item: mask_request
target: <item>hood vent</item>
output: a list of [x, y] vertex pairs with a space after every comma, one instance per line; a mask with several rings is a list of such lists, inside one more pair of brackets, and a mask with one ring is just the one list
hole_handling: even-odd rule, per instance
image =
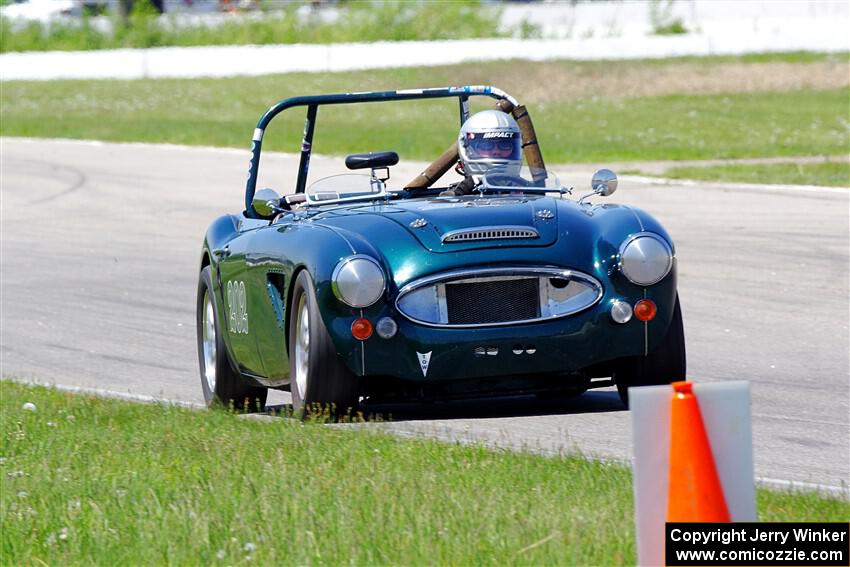
[[451, 231], [444, 234], [441, 239], [443, 243], [463, 242], [489, 240], [516, 239], [535, 239], [539, 238], [539, 233], [534, 228], [519, 226], [496, 226], [492, 227], [479, 227], [472, 229], [466, 229]]

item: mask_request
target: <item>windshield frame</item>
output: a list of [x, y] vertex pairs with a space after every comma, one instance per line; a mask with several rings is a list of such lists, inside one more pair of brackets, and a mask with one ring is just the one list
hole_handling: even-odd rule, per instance
[[468, 110], [469, 98], [473, 96], [482, 96], [500, 100], [506, 100], [515, 106], [519, 105], [518, 101], [504, 91], [491, 86], [479, 85], [475, 86], [448, 87], [335, 94], [294, 97], [282, 100], [271, 107], [262, 115], [256, 126], [252, 137], [251, 156], [245, 193], [245, 215], [250, 218], [262, 218], [254, 209], [252, 202], [256, 189], [263, 139], [266, 129], [271, 121], [284, 110], [298, 106], [308, 107], [301, 147], [299, 167], [295, 193], [303, 193], [305, 189], [318, 107], [322, 105], [328, 105], [406, 100], [446, 98], [455, 98], [459, 101], [461, 124]]
[[[334, 204], [351, 202], [368, 201], [380, 199], [385, 200], [389, 198], [389, 194], [385, 182], [373, 175], [354, 173], [342, 173], [324, 177], [317, 180], [305, 189], [304, 193], [306, 198], [305, 205], [313, 207]], [[337, 179], [340, 184], [344, 184], [345, 179], [340, 178], [355, 177], [360, 182], [367, 181], [370, 187], [374, 191], [367, 194], [360, 194], [349, 196], [341, 196], [331, 199], [311, 199], [312, 191], [315, 187], [331, 180]], [[339, 196], [339, 192], [330, 187], [325, 191], [319, 192], [336, 192]]]

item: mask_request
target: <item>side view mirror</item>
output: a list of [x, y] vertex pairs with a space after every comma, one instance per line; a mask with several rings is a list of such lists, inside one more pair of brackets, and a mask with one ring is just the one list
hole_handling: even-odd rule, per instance
[[616, 174], [612, 171], [608, 169], [600, 169], [593, 175], [591, 185], [594, 192], [599, 195], [605, 197], [609, 196], [615, 192], [617, 188], [618, 182]]
[[270, 217], [282, 210], [280, 206], [280, 196], [273, 190], [269, 188], [263, 188], [255, 193], [252, 201], [252, 205], [255, 211], [262, 217]]

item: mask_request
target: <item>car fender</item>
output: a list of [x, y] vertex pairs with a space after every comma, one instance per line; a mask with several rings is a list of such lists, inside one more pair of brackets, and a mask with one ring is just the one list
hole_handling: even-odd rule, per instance
[[[203, 242], [199, 268], [199, 272], [206, 266], [210, 267], [213, 292], [216, 296], [215, 305], [220, 328], [226, 319], [226, 314], [224, 310], [224, 301], [218, 267], [220, 256], [215, 254], [215, 250], [222, 250], [228, 241], [238, 234], [238, 216], [227, 214], [216, 219], [208, 228]], [[235, 362], [230, 342], [230, 334], [219, 328], [226, 348], [228, 361], [231, 367], [236, 373], [240, 373], [238, 366]]]
[[670, 247], [673, 253], [673, 263], [669, 274], [661, 281], [653, 285], [644, 287], [633, 284], [620, 274], [619, 280], [623, 281], [634, 288], [642, 291], [645, 298], [650, 299], [656, 304], [658, 311], [654, 319], [647, 326], [647, 353], [652, 351], [664, 338], [672, 321], [674, 308], [677, 296], [677, 269], [676, 248], [672, 238], [658, 220], [648, 213], [636, 207], [628, 206], [628, 208], [639, 222], [639, 231], [654, 234], [661, 237]]
[[[355, 318], [359, 312], [339, 301], [333, 294], [331, 282], [334, 269], [340, 260], [355, 254], [368, 254], [383, 265], [382, 259], [375, 249], [356, 235], [315, 222], [308, 218], [298, 218], [256, 231], [251, 237], [250, 252], [247, 261], [255, 267], [260, 266], [272, 282], [271, 274], [275, 274], [285, 309], [282, 320], [278, 320], [283, 332], [285, 344], [289, 344], [289, 321], [295, 308], [292, 302], [295, 281], [301, 271], [306, 270], [312, 279], [320, 313], [324, 323], [330, 332], [335, 327], [334, 322], [339, 318]], [[348, 342], [331, 332], [334, 343], [340, 353], [351, 346]], [[251, 309], [274, 309], [270, 302], [257, 302]], [[272, 325], [262, 331], [269, 335], [279, 332]], [[257, 337], [262, 341], [264, 337]]]

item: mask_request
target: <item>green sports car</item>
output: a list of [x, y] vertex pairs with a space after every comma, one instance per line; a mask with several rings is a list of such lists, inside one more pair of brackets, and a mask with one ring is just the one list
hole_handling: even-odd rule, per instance
[[[605, 169], [595, 174], [590, 194], [575, 198], [545, 166], [528, 113], [513, 97], [494, 87], [471, 86], [295, 97], [278, 102], [261, 117], [254, 131], [244, 211], [215, 219], [206, 233], [200, 260], [197, 305], [198, 347], [201, 383], [206, 402], [250, 410], [263, 409], [268, 388], [290, 390], [295, 411], [306, 412], [318, 406], [345, 413], [364, 400], [437, 399], [514, 393], [561, 392], [580, 393], [590, 388], [616, 385], [625, 404], [630, 386], [668, 383], [685, 378], [685, 345], [676, 282], [674, 242], [652, 216], [631, 206], [589, 203], [616, 190], [616, 175]], [[457, 99], [462, 123], [468, 117], [470, 97], [494, 98], [498, 110], [513, 115], [520, 127], [526, 166], [518, 171], [494, 171], [482, 176], [466, 194], [437, 182], [459, 161], [456, 143], [418, 176], [403, 186], [388, 187], [389, 170], [399, 159], [392, 151], [355, 154], [344, 159], [349, 172], [306, 184], [318, 107], [322, 106], [369, 103], [417, 99]], [[297, 178], [285, 197], [269, 189], [256, 190], [263, 137], [272, 119], [291, 107], [307, 110]]]

